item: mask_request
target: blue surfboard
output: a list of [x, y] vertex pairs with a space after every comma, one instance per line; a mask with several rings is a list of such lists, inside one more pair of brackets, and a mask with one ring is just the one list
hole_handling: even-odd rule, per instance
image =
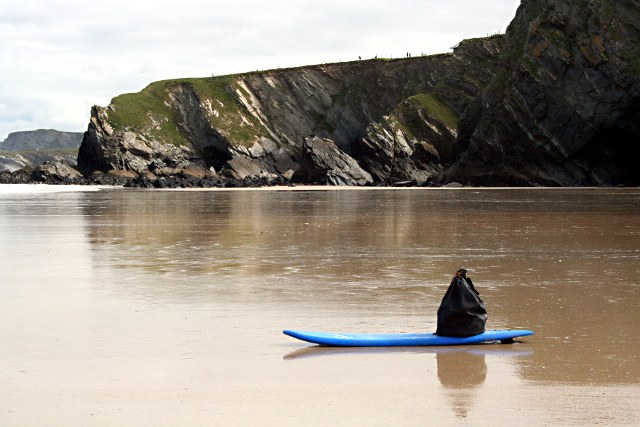
[[484, 333], [468, 337], [454, 337], [440, 336], [433, 333], [405, 333], [383, 334], [345, 333], [331, 333], [291, 330], [284, 330], [283, 334], [311, 343], [326, 346], [357, 347], [381, 347], [404, 346], [442, 346], [475, 344], [492, 341], [511, 342], [515, 338], [533, 335], [531, 330], [499, 330], [485, 331]]

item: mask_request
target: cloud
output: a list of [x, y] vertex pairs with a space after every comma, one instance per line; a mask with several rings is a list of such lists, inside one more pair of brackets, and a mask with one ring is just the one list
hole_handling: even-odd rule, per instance
[[86, 129], [90, 107], [94, 103], [105, 105], [117, 94], [139, 90], [153, 81], [170, 78], [208, 76], [263, 69], [314, 64], [366, 57], [443, 52], [464, 38], [482, 36], [505, 29], [519, 2], [514, 0], [371, 0], [367, 2], [328, 0], [321, 2], [302, 2], [291, 0], [273, 0], [269, 2], [250, 0], [221, 1], [215, 0], [149, 1], [113, 0], [101, 3], [71, 0], [5, 0], [0, 11], [0, 141], [11, 131], [44, 128], [78, 131]]

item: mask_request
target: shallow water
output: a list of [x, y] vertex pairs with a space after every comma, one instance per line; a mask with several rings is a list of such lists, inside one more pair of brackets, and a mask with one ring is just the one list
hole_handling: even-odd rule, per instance
[[[487, 425], [640, 425], [639, 307], [640, 301], [640, 189], [478, 189], [163, 191], [0, 185], [0, 425]], [[528, 328], [537, 333], [515, 344], [436, 348], [336, 349], [310, 346], [281, 334], [282, 328], [360, 332], [406, 332], [435, 330], [436, 309], [454, 271], [461, 266], [468, 268], [489, 312], [488, 328]]]

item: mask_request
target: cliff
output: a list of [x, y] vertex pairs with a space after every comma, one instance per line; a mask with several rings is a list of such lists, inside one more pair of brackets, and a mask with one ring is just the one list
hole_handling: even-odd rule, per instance
[[640, 169], [634, 164], [640, 153], [640, 2], [635, 0], [523, 0], [505, 35], [505, 45], [496, 79], [481, 94], [461, 118], [456, 150], [459, 156], [457, 163], [442, 176], [443, 181], [454, 180], [478, 184], [543, 185], [640, 185]]
[[391, 60], [379, 59], [197, 79], [180, 79], [153, 83], [139, 93], [117, 96], [106, 108], [95, 106], [78, 155], [78, 168], [87, 178], [98, 172], [117, 171], [152, 181], [164, 176], [241, 179], [252, 178], [347, 185], [392, 184], [443, 184], [451, 181], [479, 185], [640, 185], [640, 170], [632, 165], [640, 150], [637, 142], [640, 131], [640, 8], [638, 0], [523, 0], [505, 35], [464, 41], [449, 54]]
[[422, 183], [452, 162], [458, 118], [485, 85], [493, 79], [503, 38], [497, 37], [462, 42], [453, 54], [391, 60], [379, 59], [197, 79], [181, 79], [153, 83], [139, 93], [117, 96], [107, 108], [95, 107], [78, 156], [78, 169], [87, 177], [97, 171], [125, 170], [150, 179], [171, 175], [218, 176], [237, 179], [252, 178], [281, 179], [305, 182], [358, 185], [404, 181]]

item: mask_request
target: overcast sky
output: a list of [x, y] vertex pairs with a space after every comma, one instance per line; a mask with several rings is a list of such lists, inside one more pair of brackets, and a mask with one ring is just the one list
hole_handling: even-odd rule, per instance
[[69, 131], [85, 131], [88, 123], [90, 108], [93, 104], [108, 105], [111, 98], [122, 93], [137, 92], [153, 81], [172, 78], [208, 76], [274, 68], [353, 60], [360, 56], [364, 58], [428, 54], [446, 52], [462, 39], [504, 31], [515, 13], [520, 0], [329, 0], [306, 2], [299, 0], [183, 0], [179, 1], [111, 0], [102, 2], [82, 0], [3, 0], [0, 9], [0, 142], [12, 131], [48, 128]]

